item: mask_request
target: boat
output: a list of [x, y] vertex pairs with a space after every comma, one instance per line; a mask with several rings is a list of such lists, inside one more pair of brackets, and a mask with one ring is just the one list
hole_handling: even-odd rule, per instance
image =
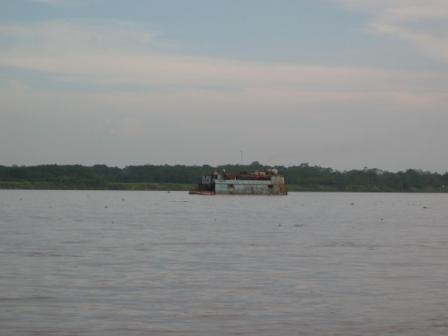
[[277, 169], [269, 169], [265, 171], [243, 172], [236, 174], [230, 174], [223, 170], [222, 173], [214, 172], [210, 175], [202, 176], [202, 178], [196, 189], [189, 191], [189, 194], [196, 195], [287, 195], [287, 186], [284, 177], [279, 175]]

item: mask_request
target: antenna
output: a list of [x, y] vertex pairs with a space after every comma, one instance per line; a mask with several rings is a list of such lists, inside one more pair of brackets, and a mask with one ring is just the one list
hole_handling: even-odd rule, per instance
[[240, 164], [243, 165], [243, 150], [240, 150], [241, 158]]

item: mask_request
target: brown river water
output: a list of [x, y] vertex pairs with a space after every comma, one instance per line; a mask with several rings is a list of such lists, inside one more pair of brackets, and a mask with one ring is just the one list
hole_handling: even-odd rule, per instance
[[291, 193], [287, 196], [195, 196], [182, 192], [66, 191], [0, 191], [0, 335], [92, 335], [97, 336], [140, 335], [258, 335], [367, 335], [448, 335], [448, 194]]

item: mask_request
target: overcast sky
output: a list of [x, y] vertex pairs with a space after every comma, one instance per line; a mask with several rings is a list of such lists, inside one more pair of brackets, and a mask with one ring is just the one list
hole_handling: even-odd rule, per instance
[[0, 0], [0, 165], [27, 165], [49, 163], [105, 164], [123, 166], [134, 164], [205, 164], [238, 163], [243, 149], [245, 164], [256, 160], [262, 163], [292, 165], [304, 162], [341, 169], [369, 167], [396, 170], [415, 168], [443, 172], [448, 171], [448, 0], [177, 0]]

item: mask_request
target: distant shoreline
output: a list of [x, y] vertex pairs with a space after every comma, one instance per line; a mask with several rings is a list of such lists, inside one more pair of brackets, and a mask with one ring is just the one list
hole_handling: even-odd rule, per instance
[[[63, 185], [58, 185], [42, 182], [4, 182], [0, 181], [0, 190], [63, 190], [72, 191], [80, 190], [129, 191], [186, 191], [194, 189], [197, 186], [194, 184], [164, 183], [113, 183], [101, 186]], [[386, 193], [447, 193], [447, 191], [433, 190], [396, 190], [392, 189], [382, 190], [375, 186], [369, 187], [361, 185], [356, 186], [350, 185], [343, 188], [329, 188], [321, 185], [316, 186], [288, 185], [288, 192], [355, 192]]]
[[0, 189], [49, 190], [114, 190], [183, 191], [195, 189], [203, 176], [215, 171], [238, 172], [244, 172], [263, 171], [270, 168], [274, 168], [285, 178], [289, 191], [312, 192], [387, 192], [420, 193], [448, 193], [448, 172], [442, 173], [424, 171], [416, 169], [408, 169], [404, 171], [390, 172], [374, 168], [369, 168], [340, 171], [329, 168], [317, 166], [312, 166], [306, 163], [294, 166], [266, 166], [255, 161], [248, 165], [223, 165], [216, 167], [207, 165], [197, 166], [175, 165], [151, 165], [129, 166], [122, 168], [103, 165], [86, 166], [78, 165], [59, 165], [55, 164], [32, 166], [0, 166]]
[[162, 183], [114, 183], [98, 186], [70, 185], [57, 185], [49, 183], [41, 182], [4, 182], [0, 181], [0, 190], [108, 190], [141, 191], [188, 191], [196, 186], [192, 184]]

